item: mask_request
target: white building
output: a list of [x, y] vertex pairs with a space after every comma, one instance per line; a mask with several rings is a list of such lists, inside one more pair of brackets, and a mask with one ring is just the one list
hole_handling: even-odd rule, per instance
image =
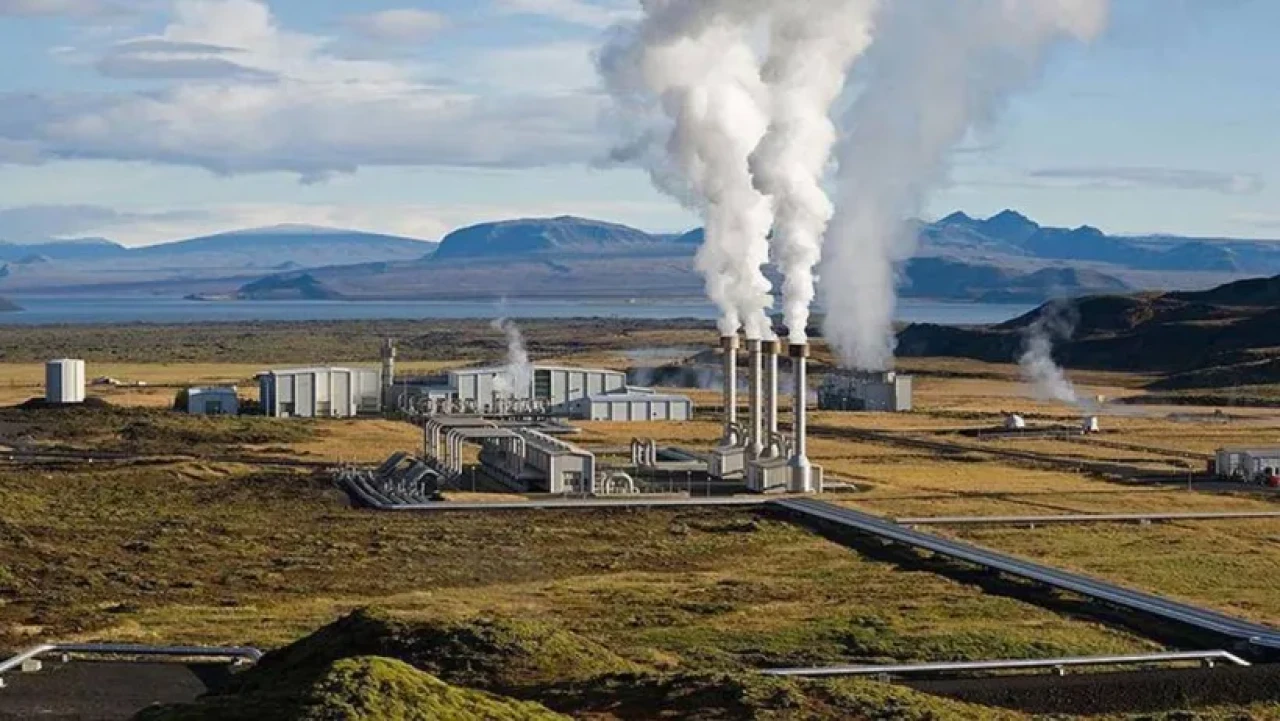
[[376, 369], [337, 367], [315, 367], [267, 371], [259, 375], [260, 401], [265, 414], [274, 417], [352, 417], [358, 415], [379, 413], [382, 405], [381, 373]]
[[631, 422], [640, 421], [687, 421], [693, 418], [693, 401], [682, 395], [630, 391], [623, 393], [590, 394], [572, 401], [569, 405], [569, 417], [580, 420]]
[[550, 407], [566, 404], [588, 395], [622, 391], [626, 385], [626, 374], [620, 371], [539, 365], [533, 365], [530, 372], [527, 386], [507, 389], [510, 381], [510, 373], [506, 367], [491, 367], [460, 369], [448, 373], [449, 389], [458, 402], [473, 403], [480, 408], [494, 405], [497, 399], [504, 396], [541, 402]]
[[186, 412], [193, 415], [237, 415], [239, 411], [238, 389], [234, 387], [199, 387], [188, 389], [186, 393]]
[[74, 404], [83, 403], [85, 399], [85, 384], [86, 378], [85, 361], [77, 359], [57, 359], [46, 362], [46, 401], [55, 404]]

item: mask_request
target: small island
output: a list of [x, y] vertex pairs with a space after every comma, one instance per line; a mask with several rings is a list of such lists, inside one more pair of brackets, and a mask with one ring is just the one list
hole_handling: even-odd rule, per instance
[[25, 310], [21, 306], [5, 298], [0, 297], [0, 312], [15, 312]]

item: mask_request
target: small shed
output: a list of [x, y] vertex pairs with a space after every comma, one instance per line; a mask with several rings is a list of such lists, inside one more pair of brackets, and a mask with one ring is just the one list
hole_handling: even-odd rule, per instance
[[194, 387], [186, 390], [186, 412], [193, 415], [237, 415], [239, 411], [238, 389], [234, 387]]

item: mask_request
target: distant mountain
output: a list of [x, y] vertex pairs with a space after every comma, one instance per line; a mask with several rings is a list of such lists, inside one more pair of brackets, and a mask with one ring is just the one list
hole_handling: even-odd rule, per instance
[[[452, 232], [439, 245], [402, 237], [339, 229], [292, 225], [252, 229], [132, 249], [99, 239], [34, 245], [0, 245], [0, 292], [188, 294], [229, 297], [258, 280], [311, 276], [327, 291], [349, 298], [629, 297], [701, 297], [703, 285], [692, 260], [704, 238], [701, 228], [678, 234], [654, 234], [623, 225], [571, 216], [483, 223]], [[1112, 236], [1086, 224], [1072, 229], [1043, 226], [1014, 210], [1006, 210], [984, 219], [957, 212], [931, 223], [915, 222], [920, 252], [899, 269], [904, 295], [952, 300], [1033, 303], [1053, 297], [1125, 292], [1135, 288], [1160, 290], [1204, 288], [1252, 275], [1280, 273], [1280, 242], [1166, 236]]]
[[[154, 284], [189, 284], [201, 281], [227, 280], [225, 292], [270, 273], [340, 265], [418, 260], [434, 251], [438, 244], [404, 237], [339, 229], [298, 226], [281, 226], [243, 230], [130, 249], [107, 241], [64, 241], [35, 245], [0, 245], [0, 262], [5, 262], [6, 273], [0, 276], [0, 289], [11, 292], [123, 291], [128, 292]], [[183, 294], [194, 289], [183, 287]]]
[[235, 297], [244, 300], [342, 300], [342, 295], [327, 287], [313, 276], [307, 273], [293, 276], [272, 276], [241, 286]]
[[1131, 270], [1205, 272], [1280, 272], [1280, 242], [1187, 238], [1163, 235], [1139, 236], [1112, 236], [1086, 224], [1073, 229], [1045, 227], [1012, 210], [1006, 210], [985, 220], [975, 219], [963, 213], [955, 213], [921, 228], [922, 250], [925, 254], [981, 253], [1003, 255], [1011, 258], [1100, 263]]
[[23, 310], [23, 308], [15, 303], [5, 298], [0, 297], [0, 312], [14, 312]]
[[656, 250], [672, 251], [671, 236], [655, 235], [623, 225], [569, 216], [547, 219], [525, 219], [481, 224], [456, 231], [445, 237], [432, 257], [433, 261], [446, 261], [492, 259], [502, 260], [525, 256], [554, 255], [644, 254]]
[[94, 260], [117, 257], [127, 253], [128, 249], [111, 241], [99, 238], [49, 241], [42, 243], [11, 243], [0, 241], [0, 261], [18, 262], [26, 258], [41, 257], [52, 261], [65, 260]]
[[[1055, 357], [1069, 367], [1114, 370], [1139, 370], [1165, 374], [1151, 386], [1160, 389], [1202, 388], [1280, 382], [1280, 344], [1276, 340], [1276, 328], [1280, 328], [1280, 276], [1236, 282], [1205, 291], [1091, 296], [1073, 301], [1071, 316], [1076, 320], [1071, 337], [1055, 346]], [[1049, 311], [1049, 305], [997, 326], [964, 328], [915, 323], [898, 334], [898, 355], [968, 357], [993, 362], [1010, 362], [1020, 354], [1028, 329]]]

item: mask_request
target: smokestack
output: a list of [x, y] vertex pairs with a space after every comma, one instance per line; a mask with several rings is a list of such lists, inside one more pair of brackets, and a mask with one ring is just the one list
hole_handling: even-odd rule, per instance
[[763, 451], [764, 457], [773, 457], [779, 454], [780, 450], [775, 442], [778, 426], [778, 358], [779, 342], [775, 340], [763, 341], [762, 348], [764, 355], [765, 413], [766, 434], [764, 438]]
[[384, 413], [392, 410], [396, 351], [395, 339], [391, 338], [384, 338], [381, 357], [382, 363], [382, 401]]
[[789, 354], [792, 360], [794, 383], [794, 422], [793, 426], [794, 438], [794, 454], [789, 463], [791, 474], [791, 491], [797, 493], [809, 493], [813, 491], [812, 468], [807, 455], [806, 439], [807, 431], [807, 370], [806, 365], [809, 349], [808, 344], [791, 344], [789, 350]]
[[724, 356], [724, 387], [723, 396], [725, 425], [724, 446], [736, 446], [739, 441], [737, 430], [737, 361], [738, 337], [734, 335], [726, 335], [721, 338], [721, 346]]
[[762, 368], [761, 341], [756, 339], [748, 339], [747, 343], [750, 361], [749, 372], [749, 416], [750, 424], [747, 448], [748, 452], [747, 457], [752, 460], [760, 458], [762, 450], [762, 436], [763, 432], [762, 419]]

